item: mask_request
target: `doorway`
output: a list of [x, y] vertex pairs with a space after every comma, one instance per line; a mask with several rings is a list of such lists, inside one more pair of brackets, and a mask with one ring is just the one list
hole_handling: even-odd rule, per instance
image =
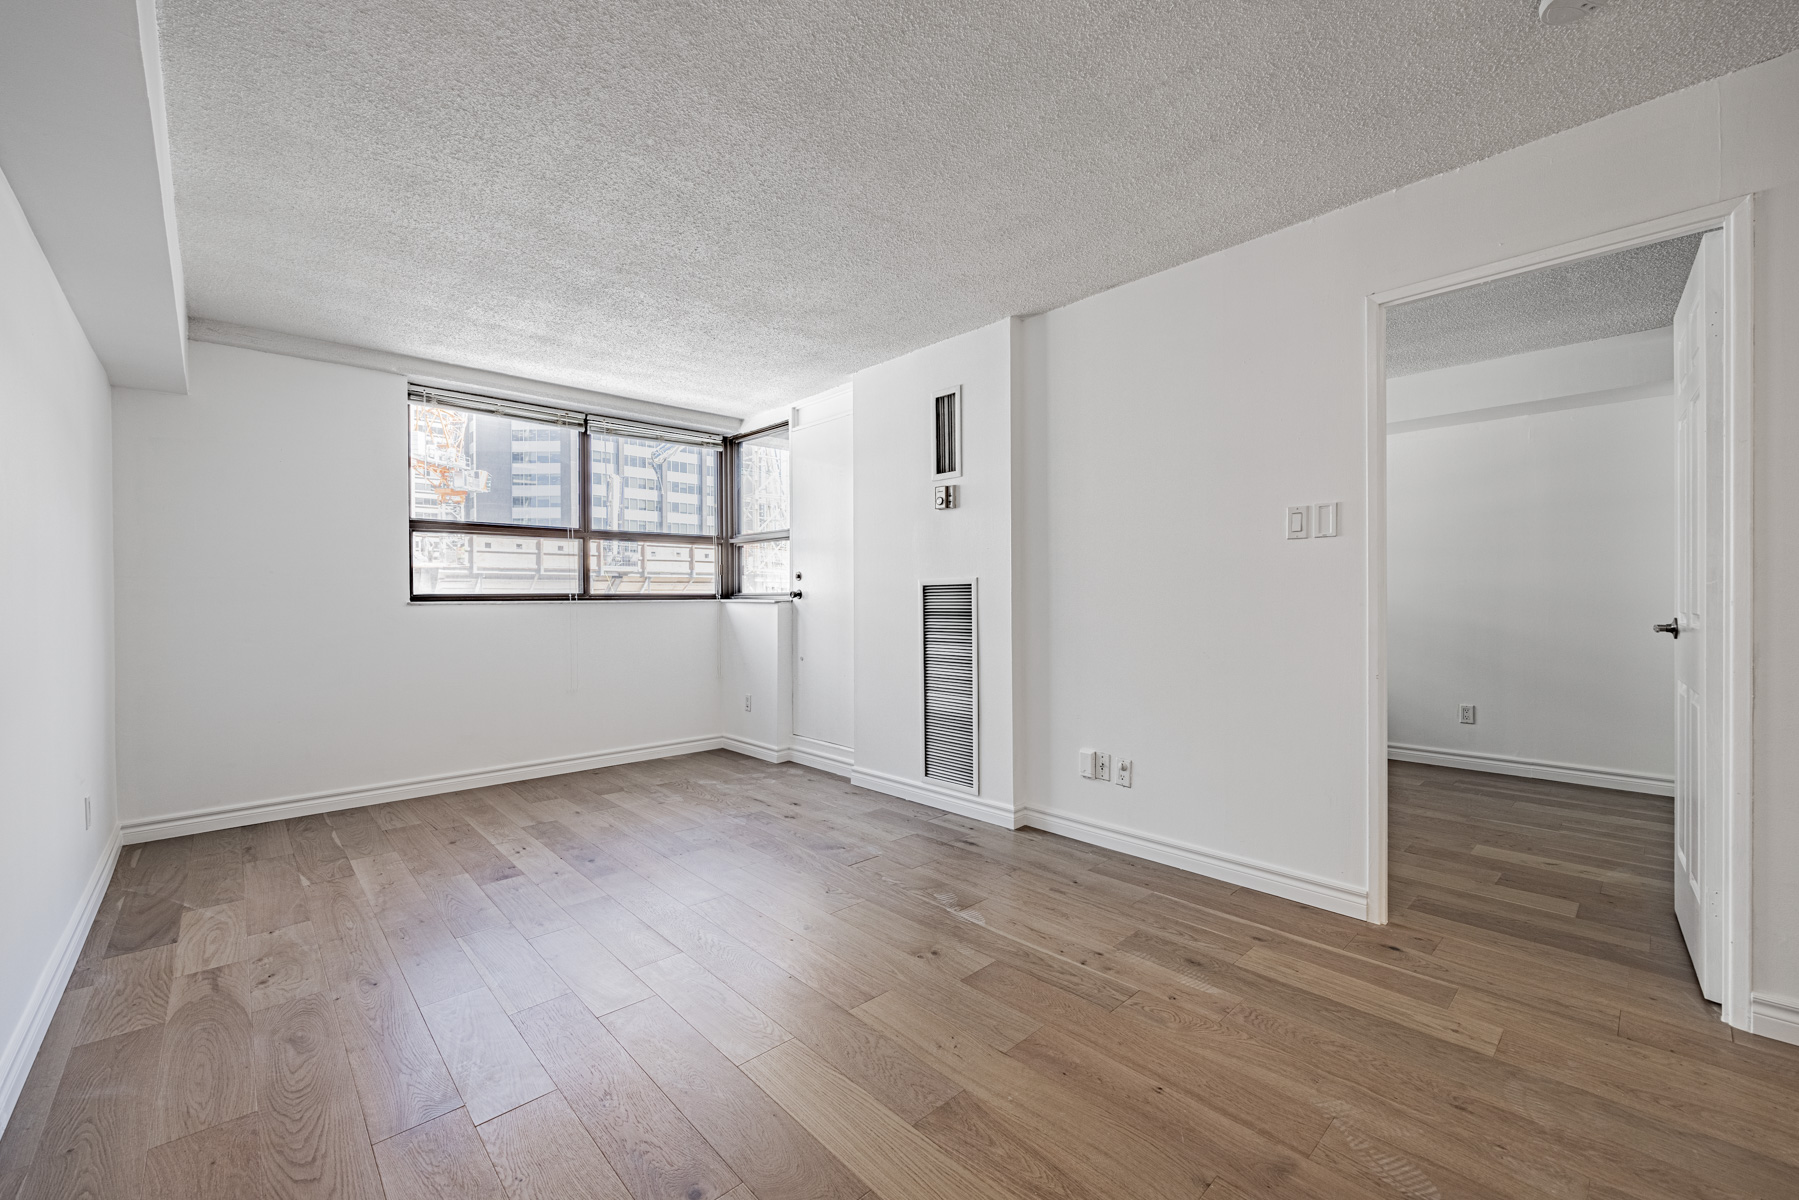
[[[1524, 929], [1554, 929], [1579, 944], [1678, 954], [1684, 944], [1702, 990], [1732, 1025], [1748, 1025], [1749, 717], [1748, 202], [1743, 200], [1369, 298], [1370, 918], [1384, 923], [1395, 905], [1454, 908], [1435, 888], [1461, 877]], [[1585, 885], [1595, 917], [1612, 901], [1598, 876], [1614, 870], [1618, 892], [1645, 855], [1664, 858], [1660, 896], [1678, 915], [1678, 937], [1597, 932], [1585, 942], [1575, 914]], [[1463, 813], [1485, 824], [1478, 844], [1433, 846], [1417, 835]], [[1567, 854], [1554, 858], [1555, 829], [1566, 829]], [[1392, 824], [1419, 845], [1394, 846]]]

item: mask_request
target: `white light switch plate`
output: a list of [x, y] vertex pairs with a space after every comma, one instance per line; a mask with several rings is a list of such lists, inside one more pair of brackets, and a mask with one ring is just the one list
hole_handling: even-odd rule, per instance
[[1083, 749], [1078, 752], [1078, 762], [1080, 777], [1090, 779], [1096, 777], [1096, 752], [1088, 749]]
[[1308, 526], [1309, 511], [1308, 506], [1289, 506], [1286, 511], [1286, 538], [1291, 539], [1306, 539], [1309, 535]]
[[1313, 536], [1320, 538], [1338, 536], [1341, 504], [1337, 502], [1317, 504]]
[[1101, 781], [1109, 781], [1111, 777], [1111, 756], [1104, 752], [1096, 752], [1096, 767], [1095, 778]]

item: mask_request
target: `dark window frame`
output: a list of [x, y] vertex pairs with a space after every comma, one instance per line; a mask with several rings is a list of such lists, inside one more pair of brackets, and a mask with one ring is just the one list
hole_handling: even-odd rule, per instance
[[[409, 394], [407, 462], [408, 496], [408, 527], [406, 543], [406, 583], [409, 602], [424, 604], [447, 603], [609, 601], [720, 600], [725, 594], [727, 545], [725, 469], [729, 438], [713, 451], [720, 456], [717, 518], [713, 535], [593, 529], [591, 434], [585, 424], [562, 426], [575, 434], [576, 484], [573, 494], [578, 525], [559, 526], [445, 521], [411, 516], [410, 407], [419, 401]], [[419, 532], [437, 532], [578, 541], [578, 591], [497, 592], [422, 594], [413, 589], [412, 535]], [[596, 541], [657, 542], [687, 545], [710, 544], [714, 550], [714, 588], [710, 593], [682, 592], [593, 593], [590, 565]], [[447, 408], [460, 408], [447, 399], [434, 398], [429, 402]], [[473, 415], [495, 415], [476, 408], [464, 408]], [[702, 490], [697, 499], [703, 513], [705, 499]], [[506, 419], [531, 420], [530, 416], [520, 415]]]
[[756, 542], [789, 541], [791, 562], [791, 456], [789, 482], [789, 527], [783, 530], [749, 534], [736, 534], [741, 501], [738, 484], [738, 467], [742, 444], [757, 439], [777, 430], [787, 430], [791, 440], [791, 422], [782, 421], [737, 434], [725, 440], [725, 451], [721, 461], [721, 514], [720, 529], [724, 542], [720, 561], [721, 593], [726, 598], [737, 597], [763, 599], [793, 597], [791, 573], [788, 590], [773, 592], [745, 592], [741, 588], [742, 549]]

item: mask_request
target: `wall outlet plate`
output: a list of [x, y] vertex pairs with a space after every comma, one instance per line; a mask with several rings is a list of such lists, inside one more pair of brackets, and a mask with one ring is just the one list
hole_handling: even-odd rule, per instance
[[1459, 723], [1471, 725], [1476, 724], [1476, 706], [1472, 704], [1462, 704], [1459, 708]]
[[1096, 769], [1095, 778], [1102, 781], [1109, 781], [1111, 777], [1111, 756], [1104, 752], [1096, 752]]
[[1114, 782], [1119, 786], [1127, 788], [1132, 787], [1133, 765], [1132, 760], [1119, 759], [1116, 764], [1114, 774]]
[[957, 485], [951, 484], [945, 484], [934, 487], [934, 508], [941, 510], [953, 509], [957, 507]]
[[744, 711], [748, 712], [752, 711], [752, 696], [746, 694], [744, 697], [744, 703], [743, 705]]

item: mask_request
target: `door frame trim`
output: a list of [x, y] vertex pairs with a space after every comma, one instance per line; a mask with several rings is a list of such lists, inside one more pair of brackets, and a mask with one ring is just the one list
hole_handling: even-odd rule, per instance
[[1366, 429], [1364, 514], [1367, 684], [1366, 758], [1369, 823], [1367, 834], [1368, 921], [1379, 925], [1388, 922], [1387, 499], [1385, 360], [1385, 311], [1386, 307], [1533, 270], [1697, 232], [1723, 231], [1724, 247], [1725, 538], [1724, 620], [1715, 627], [1725, 639], [1723, 679], [1706, 683], [1723, 712], [1724, 748], [1723, 946], [1722, 1016], [1729, 1025], [1746, 1029], [1749, 1025], [1752, 939], [1753, 607], [1753, 195], [1746, 195], [1367, 296], [1364, 300]]

